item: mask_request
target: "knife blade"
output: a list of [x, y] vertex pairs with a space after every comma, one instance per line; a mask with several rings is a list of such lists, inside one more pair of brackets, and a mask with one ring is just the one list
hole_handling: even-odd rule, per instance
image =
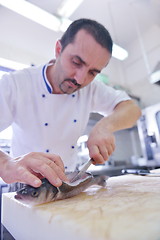
[[147, 176], [160, 177], [160, 173], [150, 172], [150, 170], [140, 169], [124, 169], [120, 172], [122, 172], [122, 174], [132, 174], [144, 176]]
[[91, 158], [82, 168], [70, 181], [71, 183], [75, 181], [79, 178], [81, 178], [82, 175], [83, 177], [83, 175], [92, 163], [94, 160]]

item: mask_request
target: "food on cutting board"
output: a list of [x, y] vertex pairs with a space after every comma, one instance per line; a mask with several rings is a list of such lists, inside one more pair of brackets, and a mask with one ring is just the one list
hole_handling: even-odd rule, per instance
[[63, 182], [61, 186], [60, 187], [56, 187], [51, 184], [50, 183], [46, 178], [42, 179], [42, 183], [40, 187], [36, 188], [29, 185], [24, 185], [24, 187], [16, 192], [15, 198], [20, 201], [33, 205], [37, 205], [57, 200], [61, 200], [72, 197], [77, 195], [88, 188], [93, 185], [98, 185], [104, 187], [106, 187], [106, 181], [108, 177], [106, 176], [93, 176], [92, 174], [88, 173], [84, 173], [83, 177], [80, 178], [73, 182], [70, 182], [71, 178], [72, 180], [74, 176], [78, 172], [71, 172], [66, 174], [69, 180], [68, 182]]

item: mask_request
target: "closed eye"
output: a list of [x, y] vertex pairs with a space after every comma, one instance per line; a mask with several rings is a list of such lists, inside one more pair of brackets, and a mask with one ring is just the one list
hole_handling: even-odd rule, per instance
[[89, 71], [89, 74], [93, 76], [94, 78], [96, 75], [97, 74], [93, 71]]
[[76, 66], [80, 67], [84, 64], [86, 63], [78, 56], [73, 56], [72, 60], [71, 58], [73, 64]]
[[80, 67], [81, 65], [81, 63], [73, 60], [72, 63], [76, 66]]

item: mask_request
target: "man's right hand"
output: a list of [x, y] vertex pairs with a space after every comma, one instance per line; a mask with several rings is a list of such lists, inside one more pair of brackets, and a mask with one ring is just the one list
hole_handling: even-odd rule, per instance
[[[17, 159], [12, 159], [7, 155], [3, 155], [2, 163], [0, 159], [1, 173], [0, 177], [7, 183], [21, 182], [24, 183], [28, 184], [34, 187], [39, 187], [41, 184], [41, 178], [47, 178], [51, 184], [57, 187], [59, 187], [62, 183], [62, 181], [66, 181], [68, 180], [64, 172], [64, 165], [61, 159], [58, 155], [46, 153], [38, 152], [32, 152], [25, 155], [15, 158]], [[2, 155], [0, 153], [0, 158], [1, 158]], [[2, 154], [4, 154], [3, 151]], [[3, 162], [3, 167], [2, 165]]]

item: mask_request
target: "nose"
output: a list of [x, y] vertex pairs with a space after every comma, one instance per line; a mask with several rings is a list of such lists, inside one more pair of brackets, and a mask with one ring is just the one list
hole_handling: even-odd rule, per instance
[[78, 69], [75, 74], [74, 78], [77, 82], [77, 83], [81, 85], [85, 82], [87, 74], [85, 69]]

